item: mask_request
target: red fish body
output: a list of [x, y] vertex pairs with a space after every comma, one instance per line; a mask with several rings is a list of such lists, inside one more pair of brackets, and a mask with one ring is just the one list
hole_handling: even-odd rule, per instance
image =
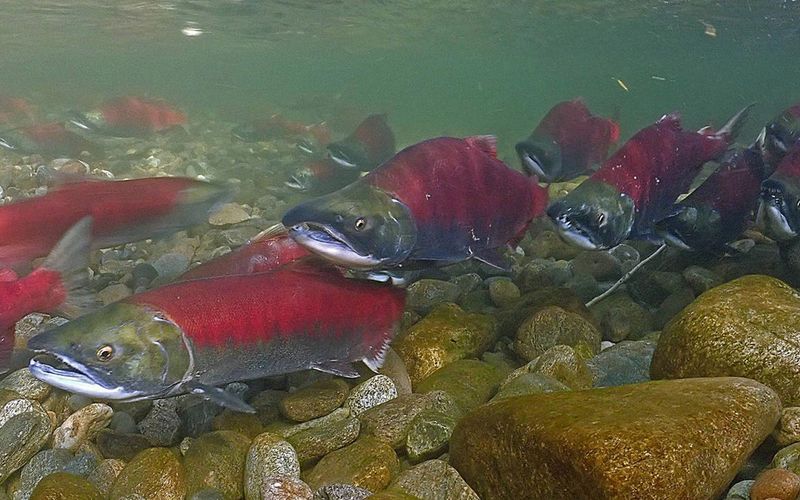
[[0, 133], [0, 146], [12, 151], [24, 154], [31, 154], [36, 153], [49, 156], [79, 157], [84, 151], [96, 156], [103, 154], [101, 148], [92, 142], [75, 133], [68, 130], [62, 123], [54, 122], [52, 123], [44, 123], [13, 129]]
[[333, 160], [340, 165], [349, 168], [356, 168], [362, 171], [369, 171], [395, 155], [395, 139], [392, 131], [388, 124], [386, 114], [374, 114], [363, 120], [351, 135], [344, 139], [328, 145], [328, 149]]
[[188, 271], [180, 277], [181, 281], [220, 276], [243, 274], [252, 274], [271, 271], [304, 257], [311, 255], [305, 248], [298, 244], [285, 233], [275, 234], [268, 230], [227, 254], [202, 264]]
[[521, 238], [532, 219], [543, 212], [547, 202], [547, 192], [530, 178], [497, 160], [494, 137], [472, 137], [464, 139], [443, 137], [425, 141], [404, 149], [387, 162], [352, 184], [336, 192], [298, 205], [285, 215], [283, 221], [293, 238], [314, 252], [342, 265], [364, 269], [376, 269], [407, 266], [414, 262], [425, 265], [450, 263], [474, 257], [499, 266], [496, 251]]
[[34, 117], [33, 108], [27, 100], [23, 98], [18, 98], [0, 94], [0, 125], [4, 125], [17, 123], [21, 121], [32, 121]]
[[64, 184], [44, 195], [0, 206], [0, 231], [4, 236], [0, 244], [0, 262], [6, 265], [22, 263], [47, 254], [67, 229], [84, 217], [91, 216], [94, 220], [92, 238], [94, 247], [99, 248], [167, 234], [206, 221], [209, 211], [228, 198], [228, 189], [222, 186], [186, 178], [160, 177], [118, 181], [104, 181], [94, 180]]
[[800, 234], [800, 143], [795, 142], [792, 148], [785, 154], [775, 170], [761, 185], [760, 201], [757, 216], [757, 222], [767, 236], [777, 241], [782, 245], [788, 242], [794, 243]]
[[124, 96], [107, 101], [96, 110], [86, 113], [76, 113], [71, 122], [85, 129], [108, 135], [120, 137], [141, 137], [169, 130], [185, 124], [187, 120], [184, 113], [165, 101], [133, 96]]
[[619, 125], [613, 120], [592, 114], [580, 98], [556, 104], [544, 117], [526, 140], [515, 145], [524, 169], [530, 170], [546, 182], [569, 180], [580, 175], [593, 165], [601, 163], [606, 159], [610, 146], [619, 140]]

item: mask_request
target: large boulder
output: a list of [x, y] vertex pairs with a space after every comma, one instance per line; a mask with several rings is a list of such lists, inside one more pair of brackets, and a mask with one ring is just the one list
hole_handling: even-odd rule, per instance
[[780, 396], [785, 406], [800, 406], [800, 300], [800, 294], [788, 285], [774, 278], [760, 275], [749, 275], [719, 286], [704, 293], [674, 318], [665, 328], [660, 336], [651, 367], [651, 375], [653, 379], [728, 376], [748, 377], [772, 387]]
[[662, 381], [608, 388], [540, 394], [503, 399], [478, 408], [459, 422], [450, 440], [450, 462], [482, 498], [580, 499], [671, 498], [714, 498], [721, 494], [751, 453], [772, 430], [780, 415], [780, 400], [773, 390], [755, 381], [739, 378], [708, 378]]

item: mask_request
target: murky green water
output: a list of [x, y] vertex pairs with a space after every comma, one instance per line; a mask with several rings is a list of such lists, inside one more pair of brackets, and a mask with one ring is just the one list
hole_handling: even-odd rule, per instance
[[[597, 112], [613, 113], [618, 109], [625, 137], [668, 111], [679, 109], [691, 127], [720, 122], [745, 103], [758, 102], [749, 131], [797, 98], [800, 4], [790, 0], [664, 1], [514, 1], [488, 2], [440, 0], [410, 1], [257, 1], [253, 0], [146, 2], [129, 0], [56, 2], [5, 0], [2, 7], [0, 86], [5, 93], [30, 95], [55, 111], [98, 101], [101, 97], [136, 92], [166, 97], [191, 110], [211, 111], [232, 122], [245, 119], [260, 111], [279, 111], [309, 119], [326, 119], [347, 128], [367, 112], [388, 111], [401, 145], [438, 134], [496, 133], [506, 154], [554, 102], [581, 94]], [[716, 30], [716, 37], [705, 33], [708, 24]]]

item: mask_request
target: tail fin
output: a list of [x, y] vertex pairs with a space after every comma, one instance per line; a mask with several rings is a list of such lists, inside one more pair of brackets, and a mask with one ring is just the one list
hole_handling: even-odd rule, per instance
[[95, 301], [91, 294], [85, 288], [89, 278], [87, 269], [89, 261], [91, 243], [92, 217], [84, 217], [68, 230], [46, 258], [41, 267], [59, 272], [67, 295], [63, 303], [57, 309], [70, 317], [78, 316], [95, 306]]
[[743, 108], [730, 118], [725, 124], [725, 125], [713, 134], [714, 135], [722, 138], [726, 143], [731, 144], [736, 140], [751, 110], [755, 105], [755, 103], [751, 103]]

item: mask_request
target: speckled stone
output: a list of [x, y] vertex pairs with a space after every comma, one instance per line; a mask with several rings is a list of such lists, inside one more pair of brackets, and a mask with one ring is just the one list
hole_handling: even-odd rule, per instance
[[42, 402], [51, 394], [52, 390], [51, 386], [37, 379], [31, 373], [27, 367], [15, 371], [7, 375], [0, 383], [0, 389], [6, 389], [18, 393], [21, 397]]
[[773, 434], [776, 441], [780, 446], [786, 446], [800, 441], [800, 407], [783, 408], [780, 420]]
[[[45, 444], [50, 437], [53, 427], [51, 419], [38, 403], [33, 402], [29, 410], [19, 412], [8, 418], [4, 418], [0, 426], [0, 485], [4, 482], [10, 475], [28, 462]], [[19, 400], [14, 400], [4, 405], [4, 410], [12, 403]]]
[[225, 410], [214, 418], [212, 425], [212, 430], [231, 430], [242, 434], [252, 439], [262, 433], [264, 429], [258, 415]]
[[540, 373], [533, 373], [525, 372], [508, 379], [502, 383], [498, 391], [491, 401], [518, 396], [570, 390], [568, 386], [550, 376]]
[[124, 461], [117, 459], [105, 459], [98, 464], [94, 471], [91, 472], [87, 478], [98, 490], [105, 497], [109, 496], [113, 485], [120, 473], [126, 465]]
[[242, 497], [244, 493], [244, 471], [246, 458], [250, 445], [250, 439], [233, 431], [214, 431], [200, 436], [193, 441], [184, 458], [184, 464], [186, 471], [187, 490], [189, 495], [207, 488], [214, 488], [221, 492], [226, 499], [234, 500]]
[[183, 436], [181, 434], [182, 421], [177, 412], [177, 403], [173, 398], [167, 399], [160, 399], [153, 402], [152, 408], [145, 418], [140, 421], [137, 426], [141, 434], [145, 436], [153, 446], [171, 446], [177, 444]]
[[601, 335], [597, 328], [589, 321], [579, 315], [556, 306], [548, 306], [536, 311], [525, 320], [517, 331], [514, 347], [515, 352], [525, 360], [530, 361], [536, 358], [555, 345], [565, 345], [574, 346], [580, 342], [584, 342], [591, 350], [593, 354], [597, 354], [600, 350]]
[[259, 499], [268, 500], [313, 500], [313, 490], [304, 482], [297, 477], [277, 476], [268, 476], [263, 478]]
[[61, 472], [56, 472], [45, 477], [41, 480], [31, 494], [31, 500], [101, 500], [104, 498], [100, 491], [91, 483], [84, 478], [69, 473]]
[[513, 304], [521, 295], [520, 289], [509, 278], [498, 278], [490, 280], [488, 288], [489, 295], [493, 303], [499, 307], [507, 307]]
[[705, 378], [654, 382], [584, 391], [569, 391], [505, 399], [480, 407], [459, 422], [450, 441], [450, 462], [482, 498], [714, 498], [720, 495], [752, 452], [772, 430], [779, 417], [780, 401], [774, 391], [752, 380], [737, 378]]
[[369, 490], [348, 484], [328, 484], [317, 489], [314, 493], [313, 500], [363, 500], [372, 496], [372, 494]]
[[333, 451], [348, 445], [355, 441], [359, 434], [361, 426], [359, 420], [353, 417], [347, 417], [339, 420], [323, 420], [317, 425], [292, 434], [286, 438], [295, 449], [301, 465], [306, 466]]
[[326, 415], [342, 405], [348, 396], [350, 388], [346, 382], [340, 379], [329, 379], [319, 381], [289, 394], [280, 401], [280, 411], [285, 417], [298, 422], [303, 422]]
[[345, 407], [350, 409], [351, 415], [356, 416], [373, 407], [395, 398], [399, 394], [392, 379], [384, 375], [376, 375], [353, 388], [344, 404]]
[[387, 491], [404, 493], [423, 500], [438, 500], [442, 499], [455, 500], [480, 500], [478, 496], [463, 479], [455, 469], [442, 460], [429, 460], [401, 473], [391, 485]]
[[420, 412], [431, 409], [442, 411], [449, 414], [459, 412], [460, 409], [452, 396], [442, 391], [435, 391], [424, 394], [412, 394], [401, 396], [381, 405], [375, 407], [361, 414], [358, 418], [361, 422], [362, 434], [369, 434], [397, 449], [405, 445], [407, 435], [412, 421]]
[[428, 459], [437, 457], [446, 451], [451, 436], [460, 414], [450, 414], [434, 410], [427, 410], [418, 414], [411, 422], [406, 441], [406, 449], [409, 459], [415, 463]]
[[783, 469], [768, 469], [759, 474], [751, 488], [750, 493], [750, 500], [767, 500], [771, 499], [786, 500], [795, 500], [800, 492], [800, 477], [793, 472]]
[[736, 483], [731, 487], [726, 496], [724, 500], [750, 500], [750, 491], [755, 480], [744, 480]]
[[656, 346], [656, 342], [649, 340], [642, 340], [638, 341], [622, 341], [604, 350], [586, 363], [593, 375], [595, 387], [606, 387], [645, 382], [650, 380], [649, 372], [652, 359]]
[[556, 379], [571, 389], [583, 389], [591, 387], [593, 382], [593, 376], [584, 359], [577, 355], [571, 347], [560, 345], [550, 349], [536, 359], [514, 371], [507, 377], [504, 383], [509, 383], [515, 378], [525, 373], [540, 373]]
[[504, 376], [491, 365], [481, 361], [469, 359], [455, 361], [438, 370], [417, 384], [417, 392], [424, 393], [435, 391], [443, 391], [450, 395], [463, 411], [468, 411], [487, 401], [493, 396]]
[[491, 346], [495, 339], [496, 329], [492, 317], [486, 315], [467, 313], [454, 304], [444, 304], [435, 309], [420, 321], [401, 334], [393, 344], [393, 348], [403, 360], [408, 371], [412, 384], [417, 383], [438, 369], [455, 360], [479, 356]]
[[775, 454], [770, 464], [770, 468], [780, 468], [789, 470], [797, 474], [800, 474], [800, 443], [795, 443], [781, 449], [777, 452]]
[[28, 500], [32, 492], [39, 482], [46, 476], [56, 472], [66, 472], [81, 476], [86, 476], [97, 467], [98, 459], [93, 454], [83, 453], [76, 455], [65, 449], [47, 449], [39, 452], [25, 465], [20, 474], [20, 480], [18, 489], [14, 495], [15, 500]]
[[379, 491], [385, 488], [399, 472], [400, 466], [397, 456], [391, 447], [371, 436], [363, 436], [354, 443], [346, 447], [328, 454], [307, 474], [306, 479], [312, 488], [318, 488], [326, 484], [341, 483], [351, 484], [372, 491]]
[[651, 366], [651, 375], [654, 379], [721, 376], [742, 376], [759, 381], [773, 388], [780, 396], [785, 406], [800, 406], [800, 331], [796, 327], [800, 322], [800, 293], [777, 279], [761, 275], [750, 275], [727, 283], [704, 293], [672, 320], [661, 333]]
[[173, 500], [183, 499], [187, 493], [187, 482], [185, 469], [175, 452], [165, 448], [150, 448], [139, 453], [122, 469], [112, 487], [111, 498], [131, 498], [137, 495], [141, 498], [157, 498], [165, 500]]
[[262, 433], [254, 438], [247, 455], [245, 465], [245, 474], [244, 495], [247, 500], [259, 500], [264, 483], [264, 478], [275, 476], [286, 476], [299, 477], [300, 471], [300, 465], [297, 454], [291, 444], [277, 435], [266, 433]]
[[415, 311], [423, 315], [429, 312], [435, 307], [445, 303], [454, 303], [462, 292], [459, 286], [450, 282], [432, 279], [420, 279], [409, 286], [407, 290], [406, 307], [410, 310]]
[[53, 448], [63, 448], [71, 451], [75, 451], [82, 445], [95, 437], [99, 431], [108, 425], [113, 415], [113, 410], [107, 405], [100, 403], [93, 403], [79, 410], [68, 417], [53, 433]]

